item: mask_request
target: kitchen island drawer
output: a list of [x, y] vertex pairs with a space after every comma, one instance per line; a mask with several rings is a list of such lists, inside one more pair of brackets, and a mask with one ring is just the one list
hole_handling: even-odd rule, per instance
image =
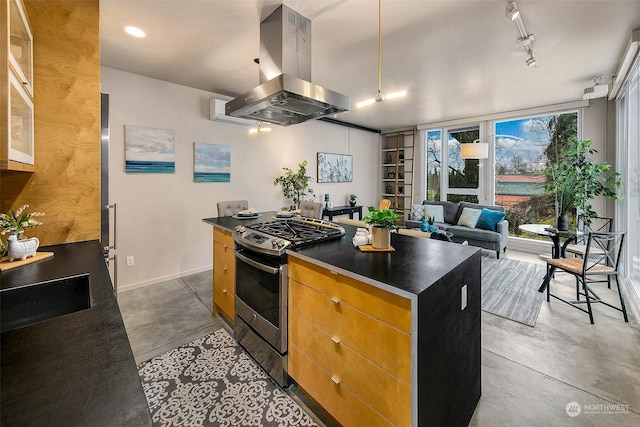
[[231, 231], [222, 229], [214, 226], [214, 242], [220, 243], [224, 246], [229, 247], [232, 251], [235, 245]]
[[214, 260], [219, 263], [228, 267], [234, 266], [235, 262], [235, 256], [233, 250], [233, 246], [229, 247], [218, 242], [214, 242]]
[[292, 312], [305, 319], [330, 336], [339, 338], [342, 343], [348, 346], [383, 369], [407, 384], [411, 384], [411, 336], [362, 312], [343, 302], [329, 297], [295, 280], [289, 279], [289, 307]]
[[339, 338], [327, 335], [296, 314], [290, 315], [289, 341], [297, 350], [315, 363], [325, 371], [330, 373], [337, 378], [357, 396], [372, 407], [393, 424], [399, 426], [409, 426], [411, 422], [411, 388], [341, 342]]
[[351, 392], [337, 377], [333, 377], [300, 352], [294, 345], [289, 345], [288, 374], [331, 414], [340, 424], [350, 427], [384, 427], [393, 425], [368, 405]]
[[338, 299], [406, 333], [411, 334], [411, 300], [391, 293], [327, 269], [299, 259], [291, 259], [289, 265], [289, 277], [298, 281], [322, 293]]

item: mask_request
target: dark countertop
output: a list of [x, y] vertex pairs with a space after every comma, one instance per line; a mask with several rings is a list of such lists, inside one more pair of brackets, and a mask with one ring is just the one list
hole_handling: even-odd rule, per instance
[[53, 257], [0, 273], [0, 285], [2, 289], [85, 273], [90, 275], [91, 308], [3, 333], [0, 337], [1, 345], [1, 419], [0, 424], [10, 426], [151, 426], [150, 414], [118, 305], [98, 240], [45, 247], [39, 251], [55, 252]]
[[[287, 251], [289, 255], [324, 265], [327, 268], [337, 268], [347, 275], [404, 296], [418, 295], [457, 266], [482, 250], [478, 248], [423, 238], [392, 233], [391, 244], [395, 252], [362, 252], [351, 244], [357, 227], [346, 224], [339, 224], [347, 231], [342, 238], [319, 243], [306, 247]], [[264, 212], [260, 218], [248, 220], [242, 220], [226, 217], [202, 219], [204, 222], [233, 231], [236, 225], [270, 221], [275, 212]]]

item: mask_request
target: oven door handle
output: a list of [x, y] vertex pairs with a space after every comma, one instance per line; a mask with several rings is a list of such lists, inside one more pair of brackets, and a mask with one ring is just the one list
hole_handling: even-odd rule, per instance
[[273, 274], [278, 274], [280, 270], [276, 268], [262, 264], [251, 259], [242, 254], [238, 250], [234, 250], [235, 256], [244, 262], [262, 271]]

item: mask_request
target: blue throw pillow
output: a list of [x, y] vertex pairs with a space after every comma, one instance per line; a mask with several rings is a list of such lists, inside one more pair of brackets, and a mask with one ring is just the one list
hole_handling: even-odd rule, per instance
[[481, 214], [477, 222], [476, 227], [477, 228], [493, 231], [497, 231], [496, 228], [498, 223], [502, 221], [505, 217], [505, 213], [499, 211], [488, 209], [482, 209]]

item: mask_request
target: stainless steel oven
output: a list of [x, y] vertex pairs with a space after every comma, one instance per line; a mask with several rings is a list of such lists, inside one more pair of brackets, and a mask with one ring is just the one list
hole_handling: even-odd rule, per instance
[[263, 367], [278, 384], [284, 387], [287, 383], [287, 275], [286, 255], [280, 256], [270, 256], [257, 253], [238, 246], [235, 251], [236, 261], [236, 288], [234, 333], [236, 341]]

